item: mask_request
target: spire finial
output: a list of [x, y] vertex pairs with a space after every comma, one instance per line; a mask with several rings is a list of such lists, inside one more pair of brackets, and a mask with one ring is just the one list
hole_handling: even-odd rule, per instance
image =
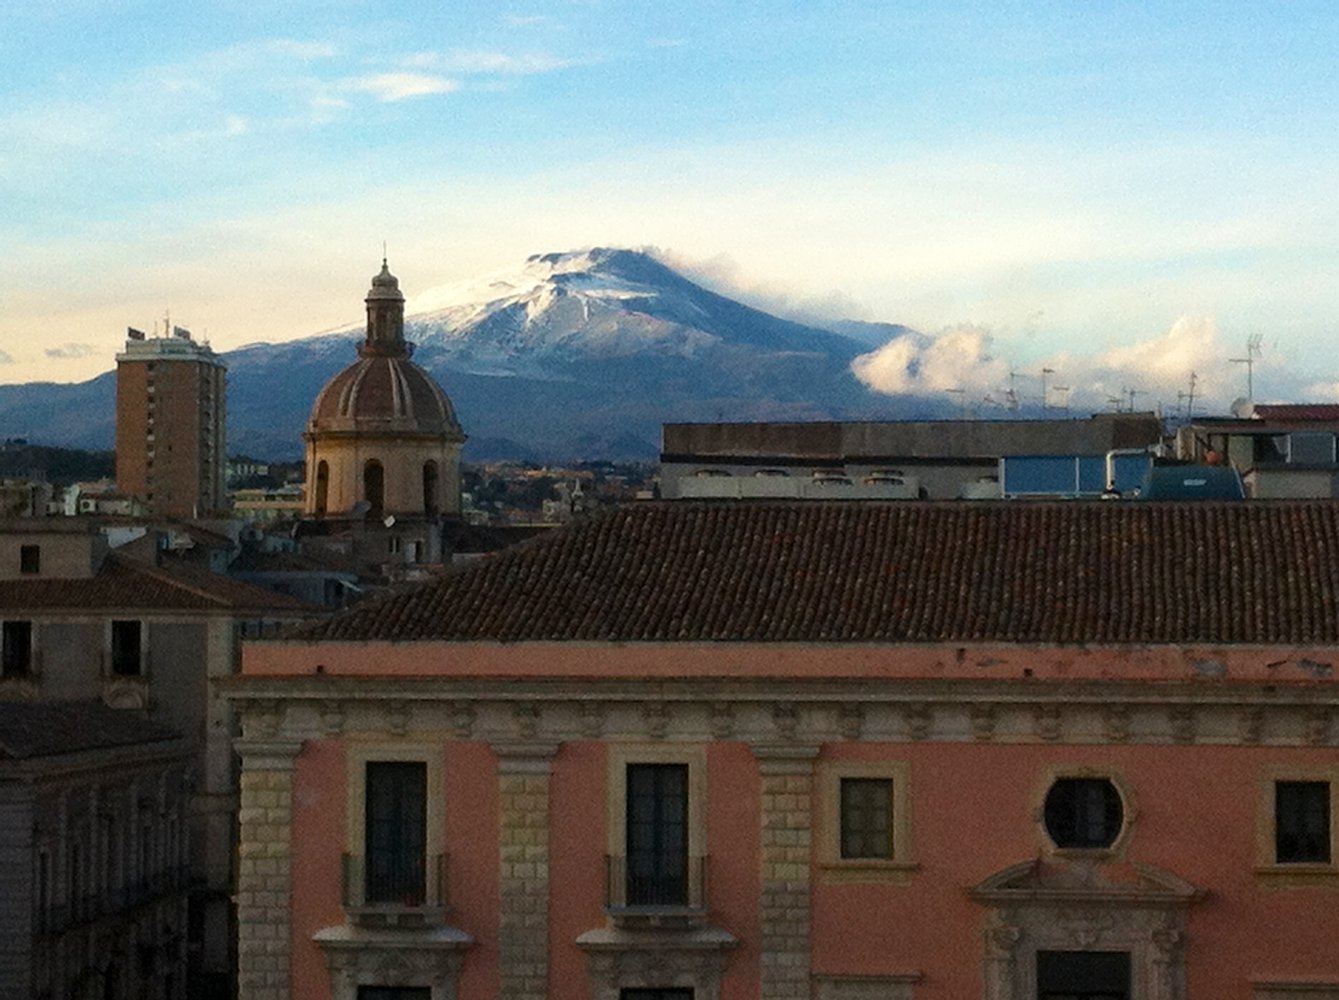
[[385, 240], [383, 240], [383, 268], [389, 267], [388, 266], [387, 245]]

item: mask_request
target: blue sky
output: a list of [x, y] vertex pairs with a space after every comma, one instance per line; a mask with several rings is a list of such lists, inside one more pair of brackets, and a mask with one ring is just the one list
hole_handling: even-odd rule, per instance
[[1265, 336], [1257, 383], [1262, 396], [1334, 394], [1339, 216], [1336, 176], [1339, 5], [1305, 2], [1283, 4], [736, 2], [576, 0], [468, 2], [36, 0], [0, 32], [0, 229], [7, 246], [0, 277], [0, 382], [83, 379], [109, 366], [127, 325], [147, 326], [167, 311], [221, 348], [301, 336], [356, 320], [383, 238], [413, 305], [413, 293], [545, 252], [595, 245], [656, 246], [721, 289], [782, 312], [907, 323], [937, 339], [915, 369], [941, 372], [918, 385], [897, 374], [908, 345], [868, 366], [889, 388], [934, 390], [963, 385], [985, 392], [1009, 368], [1055, 364], [1094, 389], [1139, 376], [1165, 397], [1195, 369], [1209, 394], [1236, 395], [1241, 372], [1227, 361], [1253, 333]]

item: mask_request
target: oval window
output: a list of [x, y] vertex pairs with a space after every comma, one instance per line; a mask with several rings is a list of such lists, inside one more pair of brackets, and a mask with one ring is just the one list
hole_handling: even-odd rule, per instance
[[1124, 818], [1121, 796], [1112, 782], [1105, 778], [1071, 778], [1059, 778], [1051, 787], [1045, 799], [1044, 818], [1046, 831], [1058, 848], [1098, 849], [1111, 847], [1120, 832]]

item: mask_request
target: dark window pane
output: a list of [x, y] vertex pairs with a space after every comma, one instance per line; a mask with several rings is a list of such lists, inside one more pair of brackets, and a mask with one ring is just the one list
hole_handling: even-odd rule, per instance
[[1047, 832], [1057, 847], [1087, 849], [1110, 847], [1119, 834], [1123, 821], [1123, 809], [1119, 794], [1110, 780], [1101, 778], [1062, 778], [1055, 782], [1048, 793], [1044, 807], [1044, 819]]
[[40, 545], [20, 545], [20, 572], [24, 574], [40, 574]]
[[1329, 863], [1331, 859], [1330, 840], [1330, 789], [1328, 781], [1294, 781], [1275, 783], [1275, 823], [1276, 861], [1280, 863]]
[[871, 779], [843, 778], [840, 783], [841, 793], [841, 858], [874, 858], [889, 859], [893, 857], [892, 779], [877, 778]]
[[20, 677], [31, 673], [32, 633], [31, 621], [5, 621], [0, 639], [2, 650], [2, 672], [4, 677]]
[[694, 992], [692, 988], [628, 988], [620, 991], [620, 1000], [693, 1000]]
[[631, 905], [682, 905], [687, 903], [687, 822], [688, 766], [681, 764], [631, 764], [626, 771], [626, 840], [627, 866], [626, 902]]
[[422, 762], [369, 762], [366, 766], [365, 795], [365, 901], [372, 903], [395, 903], [414, 906], [425, 902], [426, 788], [426, 764]]
[[431, 987], [407, 987], [359, 986], [356, 1000], [431, 1000]]
[[137, 676], [142, 672], [141, 623], [135, 620], [114, 620], [111, 625], [112, 631], [111, 667], [113, 674], [120, 676]]

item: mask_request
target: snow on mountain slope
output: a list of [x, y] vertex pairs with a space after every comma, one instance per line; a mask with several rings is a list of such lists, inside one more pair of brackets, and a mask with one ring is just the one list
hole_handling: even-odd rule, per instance
[[432, 351], [440, 363], [479, 373], [533, 373], [553, 360], [621, 358], [639, 355], [695, 359], [726, 343], [747, 344], [764, 350], [846, 356], [857, 353], [848, 337], [787, 322], [727, 299], [692, 283], [645, 253], [630, 250], [598, 248], [583, 251], [533, 255], [518, 269], [494, 272], [477, 279], [441, 286], [412, 297], [407, 304], [407, 336]]

